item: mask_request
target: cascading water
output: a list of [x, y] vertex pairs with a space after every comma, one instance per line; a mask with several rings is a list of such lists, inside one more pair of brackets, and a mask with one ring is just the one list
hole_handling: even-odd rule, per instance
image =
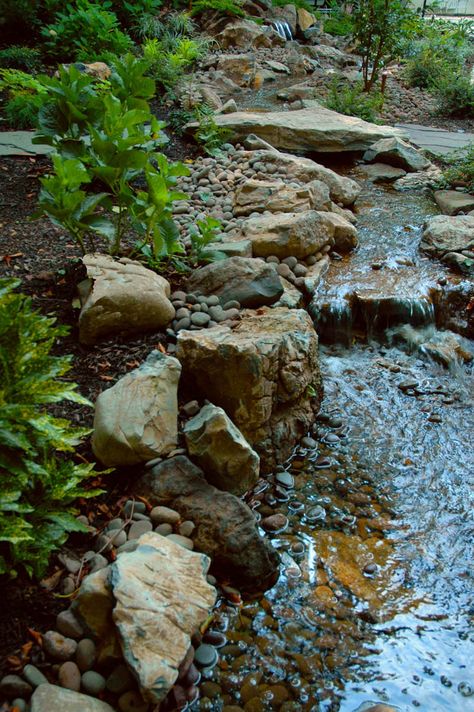
[[293, 36], [290, 25], [285, 21], [273, 20], [271, 24], [279, 35], [284, 39], [289, 41], [293, 40]]

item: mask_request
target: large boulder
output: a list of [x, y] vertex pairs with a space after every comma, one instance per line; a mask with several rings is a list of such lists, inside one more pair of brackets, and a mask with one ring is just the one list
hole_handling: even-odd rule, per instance
[[455, 253], [474, 249], [474, 217], [468, 216], [450, 216], [438, 215], [428, 219], [425, 225], [424, 230], [420, 244], [420, 249], [434, 256], [441, 258], [448, 253], [454, 252]]
[[274, 213], [289, 212], [293, 213], [313, 209], [319, 210], [324, 209], [329, 209], [331, 201], [328, 187], [320, 181], [313, 181], [309, 184], [298, 187], [291, 186], [280, 180], [263, 180], [249, 179], [241, 184], [235, 192], [233, 213], [237, 216], [245, 216], [255, 212], [261, 212], [268, 211]]
[[194, 271], [187, 284], [188, 293], [198, 290], [201, 294], [210, 295], [214, 294], [219, 297], [222, 304], [232, 300], [237, 300], [244, 307], [254, 308], [265, 305], [271, 305], [279, 299], [283, 292], [283, 288], [279, 277], [273, 266], [259, 259], [240, 257], [232, 257], [227, 259], [214, 262]]
[[159, 330], [171, 322], [175, 314], [174, 308], [168, 298], [170, 294], [170, 286], [167, 280], [137, 262], [124, 258], [115, 261], [111, 256], [97, 254], [84, 255], [83, 261], [87, 271], [88, 280], [79, 285], [82, 307], [79, 319], [79, 340], [85, 344], [94, 344], [104, 338], [121, 333], [133, 333]]
[[297, 8], [297, 24], [299, 29], [304, 32], [311, 27], [315, 25], [317, 21], [314, 15], [303, 8]]
[[371, 124], [355, 117], [343, 115], [316, 104], [300, 110], [281, 112], [239, 112], [215, 117], [217, 126], [228, 129], [232, 132], [234, 140], [241, 141], [250, 133], [256, 134], [277, 148], [307, 152], [323, 152], [364, 151], [381, 139], [403, 135], [400, 130], [387, 126]]
[[474, 209], [474, 195], [452, 190], [442, 190], [440, 191], [435, 191], [434, 198], [442, 213], [446, 215], [453, 216], [462, 213], [467, 213]]
[[264, 215], [246, 220], [242, 225], [242, 232], [246, 239], [251, 240], [252, 244], [253, 255], [257, 257], [264, 257], [275, 255], [282, 259], [292, 256], [302, 259], [321, 251], [324, 246], [332, 243], [334, 229], [331, 223], [321, 217], [323, 213], [308, 210], [304, 212], [272, 215]]
[[96, 405], [92, 443], [93, 451], [100, 461], [107, 466], [126, 466], [144, 462], [169, 452], [177, 446], [177, 391], [181, 368], [179, 361], [154, 350], [142, 365], [119, 380], [116, 384], [99, 395]]
[[61, 710], [66, 710], [69, 712], [114, 712], [114, 708], [102, 701], [84, 694], [67, 689], [54, 685], [45, 683], [38, 686], [35, 690], [31, 698], [30, 705], [30, 712], [53, 712]]
[[284, 175], [287, 180], [300, 182], [305, 184], [317, 180], [323, 182], [328, 186], [332, 200], [345, 206], [349, 206], [354, 203], [360, 192], [361, 188], [357, 182], [349, 178], [339, 175], [330, 169], [310, 159], [280, 152], [273, 150], [258, 150], [243, 154], [252, 162], [262, 163], [273, 171]]
[[328, 231], [332, 232], [334, 240], [334, 248], [337, 252], [346, 253], [358, 246], [358, 236], [357, 231], [353, 224], [337, 213], [331, 212], [319, 212], [318, 214], [323, 223], [327, 225]]
[[237, 495], [242, 495], [256, 484], [259, 476], [260, 459], [257, 453], [253, 450], [222, 408], [209, 404], [202, 408], [200, 412], [185, 424], [184, 433], [187, 449], [190, 456], [204, 471], [207, 480], [219, 489], [225, 490]]
[[263, 591], [273, 585], [278, 575], [279, 557], [268, 540], [261, 537], [258, 531], [256, 519], [249, 507], [233, 494], [220, 491], [207, 482], [201, 470], [182, 455], [164, 461], [145, 473], [134, 485], [135, 494], [144, 497], [152, 504], [170, 506], [179, 512], [184, 519], [194, 521], [196, 528], [193, 533], [193, 539], [196, 549], [206, 553], [212, 560], [212, 570], [221, 577], [231, 581], [241, 590], [248, 592]]
[[[101, 580], [96, 582], [97, 574], [92, 574], [85, 578], [74, 604], [75, 613], [94, 637], [100, 650], [104, 638], [114, 635], [118, 638], [125, 661], [138, 681], [142, 695], [151, 703], [157, 704], [164, 698], [177, 679], [179, 666], [185, 658], [191, 643], [191, 637], [208, 617], [216, 598], [216, 590], [205, 580], [210, 561], [205, 555], [187, 550], [169, 539], [154, 532], [149, 532], [141, 536], [134, 551], [119, 554], [116, 561], [100, 572]], [[92, 596], [91, 592], [98, 588], [100, 595]]]
[[236, 48], [246, 50], [265, 48], [270, 48], [273, 44], [273, 33], [267, 33], [258, 25], [254, 22], [245, 19], [241, 19], [226, 26], [223, 31], [216, 36], [216, 40], [222, 49]]
[[411, 172], [415, 172], [424, 170], [430, 166], [430, 162], [408, 143], [396, 137], [390, 137], [378, 141], [368, 148], [363, 157], [364, 161], [371, 163], [385, 163], [405, 170]]
[[321, 389], [318, 355], [318, 339], [312, 322], [306, 311], [281, 308], [269, 309], [262, 308], [257, 312], [245, 312], [241, 322], [234, 328], [219, 326], [209, 330], [180, 332], [178, 339], [177, 356], [181, 362], [185, 379], [202, 396], [223, 408], [248, 441], [260, 455], [262, 471], [268, 471], [288, 457], [299, 438], [305, 434], [314, 417], [314, 409], [317, 405]]

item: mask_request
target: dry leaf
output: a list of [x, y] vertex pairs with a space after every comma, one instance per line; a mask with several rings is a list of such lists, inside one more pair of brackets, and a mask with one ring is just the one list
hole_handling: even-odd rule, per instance
[[57, 586], [64, 572], [64, 569], [60, 569], [50, 576], [41, 580], [40, 585], [43, 589], [50, 592], [54, 590]]

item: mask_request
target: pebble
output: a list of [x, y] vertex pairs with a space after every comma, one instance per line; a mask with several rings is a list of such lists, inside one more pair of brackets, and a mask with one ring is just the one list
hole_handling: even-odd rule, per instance
[[190, 417], [194, 416], [195, 415], [199, 412], [200, 408], [199, 404], [197, 400], [192, 400], [182, 406], [181, 410], [184, 415]]
[[191, 324], [198, 326], [207, 326], [211, 318], [209, 314], [202, 312], [196, 312], [191, 315]]
[[125, 664], [120, 664], [111, 672], [106, 681], [106, 688], [111, 692], [118, 695], [121, 695], [134, 687], [135, 682], [133, 677], [128, 668]]
[[324, 456], [319, 456], [316, 460], [314, 464], [314, 466], [318, 469], [324, 469], [330, 467], [331, 463], [330, 459]]
[[0, 683], [0, 695], [8, 699], [11, 699], [15, 697], [29, 697], [33, 690], [30, 684], [19, 676], [14, 674], [3, 677]]
[[113, 519], [108, 523], [107, 528], [108, 533], [112, 530], [114, 530], [121, 529], [124, 524], [124, 520], [122, 518], [118, 517]]
[[175, 331], [185, 330], [190, 328], [191, 323], [191, 319], [188, 317], [181, 319], [175, 323], [174, 324]]
[[329, 433], [324, 437], [324, 441], [327, 443], [335, 443], [339, 442], [340, 439], [338, 435], [334, 433]]
[[106, 679], [100, 674], [92, 670], [88, 670], [82, 674], [81, 681], [83, 689], [86, 693], [92, 695], [97, 696], [105, 689], [106, 685]]
[[81, 672], [85, 672], [91, 670], [95, 663], [97, 654], [95, 642], [91, 639], [85, 638], [78, 642], [75, 658], [76, 662]]
[[185, 292], [183, 291], [176, 291], [172, 293], [170, 297], [171, 301], [186, 301], [187, 296]]
[[226, 644], [227, 640], [225, 635], [219, 631], [209, 630], [203, 635], [203, 643], [219, 648], [224, 646]]
[[[127, 536], [126, 532], [123, 530], [121, 531], [117, 531], [117, 533], [112, 535], [111, 539], [113, 543], [114, 546], [118, 548], [127, 542]], [[143, 515], [133, 515], [136, 516], [145, 516]]]
[[190, 537], [195, 529], [195, 523], [189, 520], [186, 520], [181, 523], [178, 529], [179, 534], [183, 536], [184, 537]]
[[318, 444], [317, 441], [312, 438], [308, 436], [306, 436], [302, 438], [300, 445], [305, 448], [312, 449], [316, 448]]
[[173, 526], [167, 523], [162, 523], [157, 526], [154, 531], [159, 534], [163, 536], [167, 536], [173, 533]]
[[236, 300], [230, 300], [223, 305], [223, 310], [226, 311], [233, 309], [235, 309], [239, 310], [241, 307], [240, 303]]
[[263, 529], [268, 532], [273, 533], [278, 533], [283, 531], [287, 528], [288, 524], [288, 519], [283, 513], [277, 513], [265, 518], [260, 523]]
[[[145, 469], [151, 469], [163, 461], [161, 457], [158, 457], [153, 459], [146, 462], [144, 466]], [[168, 345], [168, 349], [169, 347], [171, 345]]]
[[149, 706], [147, 702], [143, 700], [142, 696], [138, 692], [134, 691], [128, 691], [121, 695], [118, 701], [118, 707], [121, 712], [147, 712]]
[[170, 534], [167, 538], [177, 544], [188, 550], [194, 550], [194, 542], [187, 537], [179, 534]]
[[83, 628], [72, 611], [69, 609], [66, 611], [61, 611], [56, 617], [56, 627], [59, 631], [61, 633], [69, 638], [81, 638], [84, 634], [84, 630]]
[[30, 664], [26, 664], [24, 668], [22, 673], [27, 682], [33, 687], [35, 688], [42, 684], [46, 684], [48, 681], [44, 674], [36, 667]]
[[133, 500], [128, 500], [125, 504], [123, 509], [124, 513], [127, 517], [130, 517], [132, 513], [138, 512], [139, 513], [146, 513], [146, 506], [144, 502]]
[[291, 547], [291, 551], [293, 555], [298, 556], [300, 556], [304, 554], [306, 548], [303, 542], [294, 542]]
[[179, 513], [172, 509], [165, 506], [156, 506], [151, 510], [150, 515], [151, 520], [155, 524], [165, 523], [173, 525], [178, 523], [180, 519]]
[[285, 258], [280, 262], [287, 265], [292, 271], [295, 268], [298, 263], [298, 259], [294, 256], [290, 256]]
[[304, 277], [307, 273], [308, 269], [305, 265], [301, 264], [297, 264], [293, 270], [293, 274], [294, 273], [296, 277]]
[[28, 706], [27, 701], [21, 698], [17, 698], [12, 701], [12, 707], [15, 708], [20, 712], [27, 712]]
[[286, 488], [280, 487], [282, 486], [277, 485], [274, 491], [276, 498], [278, 502], [285, 502], [289, 501], [290, 496]]
[[91, 559], [89, 563], [91, 567], [90, 572], [93, 573], [106, 567], [109, 563], [107, 559], [102, 554], [96, 553]]
[[363, 572], [365, 574], [369, 576], [372, 576], [377, 572], [378, 568], [377, 564], [373, 563], [369, 563], [364, 567]]
[[266, 258], [266, 262], [272, 264], [277, 264], [277, 266], [280, 262], [280, 259], [276, 256], [269, 256]]
[[195, 652], [194, 661], [199, 667], [203, 667], [207, 668], [215, 666], [218, 660], [218, 653], [212, 645], [202, 644], [198, 646]]
[[134, 540], [130, 541], [126, 541], [124, 544], [117, 548], [116, 553], [118, 554], [125, 553], [133, 551], [135, 551], [138, 545], [138, 544], [137, 540]]
[[286, 488], [290, 489], [294, 487], [294, 477], [290, 473], [286, 472], [280, 472], [282, 473], [277, 473], [275, 478], [277, 483]]
[[291, 273], [291, 269], [290, 268], [287, 264], [281, 263], [276, 267], [276, 269], [278, 274], [284, 278], [288, 278]]
[[307, 520], [311, 522], [323, 520], [326, 518], [326, 512], [324, 508], [319, 505], [315, 505], [307, 510], [305, 515]]
[[59, 632], [50, 630], [43, 635], [43, 647], [46, 653], [56, 660], [64, 662], [70, 660], [74, 655], [79, 644], [74, 640], [61, 635]]
[[79, 559], [69, 556], [65, 554], [59, 554], [58, 557], [59, 561], [63, 564], [69, 573], [75, 574], [79, 571], [81, 567], [81, 563]]
[[147, 532], [151, 531], [153, 528], [152, 522], [149, 520], [144, 521], [134, 521], [129, 530], [128, 535], [128, 540], [132, 540], [137, 539]]
[[80, 690], [81, 684], [81, 673], [76, 663], [69, 661], [62, 664], [58, 672], [58, 681], [60, 686], [77, 692]]

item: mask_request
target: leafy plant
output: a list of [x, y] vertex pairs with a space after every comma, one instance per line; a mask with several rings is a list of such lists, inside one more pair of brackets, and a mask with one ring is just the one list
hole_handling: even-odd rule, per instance
[[219, 241], [221, 238], [222, 227], [220, 221], [208, 216], [203, 220], [199, 220], [191, 227], [189, 235], [191, 242], [191, 249], [189, 259], [192, 265], [196, 265], [203, 262], [209, 262], [227, 258], [226, 254], [217, 250], [213, 250], [209, 249], [210, 245]]
[[14, 291], [20, 284], [19, 280], [1, 279], [0, 284], [0, 553], [0, 573], [15, 574], [15, 567], [21, 566], [31, 575], [41, 576], [46, 569], [50, 554], [63, 544], [70, 532], [87, 530], [75, 519], [74, 501], [79, 497], [93, 497], [100, 491], [84, 489], [83, 483], [94, 474], [92, 465], [77, 464], [62, 453], [71, 453], [88, 431], [73, 427], [67, 420], [54, 417], [48, 412], [49, 405], [66, 400], [88, 405], [92, 405], [76, 391], [76, 385], [60, 379], [70, 370], [70, 357], [51, 356], [51, 351], [57, 339], [65, 335], [66, 328], [54, 326], [54, 319], [43, 316], [32, 308], [31, 299]]
[[32, 71], [38, 68], [41, 62], [41, 56], [39, 50], [25, 46], [13, 45], [0, 51], [0, 67], [5, 68], [18, 69], [28, 71]]
[[[291, 4], [297, 8], [301, 8], [306, 10], [311, 13], [314, 13], [314, 7], [311, 3], [306, 0], [295, 0]], [[286, 0], [272, 0], [271, 4], [275, 7], [283, 7], [289, 4]]]
[[241, 17], [245, 17], [246, 14], [242, 8], [243, 0], [196, 0], [192, 6], [191, 15], [194, 16], [207, 13], [208, 12], [213, 11], [219, 14]]
[[370, 122], [376, 122], [383, 105], [383, 97], [380, 93], [376, 94], [368, 94], [363, 91], [363, 87], [361, 83], [352, 84], [348, 84], [346, 80], [339, 78], [335, 78], [331, 83], [329, 89], [329, 93], [326, 99], [326, 106], [330, 109], [349, 116], [356, 116]]
[[468, 192], [474, 193], [474, 142], [466, 147], [457, 151], [445, 159], [447, 167], [443, 172], [443, 178], [442, 187], [465, 187]]
[[42, 81], [41, 76], [35, 77], [27, 73], [17, 69], [0, 69], [0, 91], [6, 92], [7, 96], [7, 100], [5, 106], [5, 113], [8, 121], [14, 126], [18, 128], [30, 128], [37, 125], [39, 111], [43, 105], [47, 98], [47, 93]]
[[336, 2], [332, 2], [329, 4], [330, 10], [329, 14], [318, 13], [317, 17], [323, 21], [324, 32], [328, 33], [335, 36], [348, 36], [352, 34], [354, 30], [354, 16], [348, 13]]
[[400, 55], [402, 44], [417, 31], [419, 23], [416, 13], [411, 8], [407, 0], [360, 0], [354, 10], [354, 31], [353, 35], [359, 46], [358, 50], [362, 57], [362, 71], [364, 83], [364, 91], [370, 92], [378, 78], [380, 71], [391, 62]]
[[75, 0], [74, 4], [68, 3], [64, 9], [58, 11], [55, 15], [54, 22], [43, 28], [42, 33], [45, 40], [45, 47], [50, 56], [61, 59], [85, 61], [90, 62], [103, 59], [105, 53], [108, 60], [110, 53], [120, 56], [131, 49], [132, 43], [130, 37], [120, 30], [118, 19], [114, 13], [89, 0]]
[[434, 95], [437, 101], [437, 112], [444, 116], [457, 116], [464, 118], [474, 116], [474, 86], [471, 82], [470, 76], [466, 73], [459, 72], [455, 74], [447, 73], [442, 74], [437, 80], [433, 90]]
[[153, 78], [168, 90], [176, 86], [183, 76], [185, 69], [189, 67], [206, 53], [208, 44], [205, 40], [199, 40], [186, 37], [177, 37], [173, 35], [164, 35], [161, 40], [155, 38], [146, 40], [143, 46], [143, 57], [148, 62]]
[[199, 125], [194, 135], [198, 143], [202, 144], [205, 151], [210, 155], [214, 155], [221, 149], [223, 144], [229, 139], [232, 134], [231, 130], [218, 126], [215, 120], [215, 112], [211, 107], [204, 103], [194, 109], [194, 116]]

